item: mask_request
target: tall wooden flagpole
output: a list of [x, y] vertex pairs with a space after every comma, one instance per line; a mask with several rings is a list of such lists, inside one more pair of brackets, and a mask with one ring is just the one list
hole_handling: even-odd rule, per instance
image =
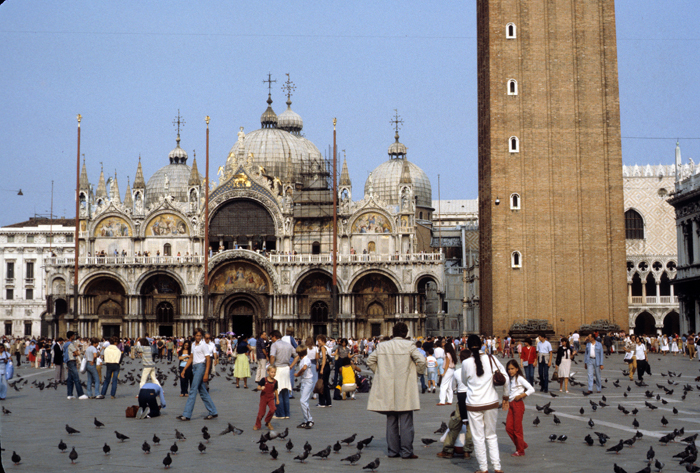
[[76, 203], [75, 232], [74, 240], [75, 244], [74, 256], [74, 266], [73, 317], [77, 328], [78, 320], [78, 278], [79, 256], [79, 214], [80, 168], [80, 156], [81, 134], [81, 127], [80, 125], [82, 117], [79, 113], [77, 116], [78, 125], [77, 132], [77, 147], [76, 184], [75, 199]]
[[333, 206], [333, 218], [332, 267], [332, 330], [332, 336], [335, 340], [339, 337], [338, 304], [337, 271], [337, 240], [338, 236], [337, 231], [337, 157], [336, 128], [337, 120], [335, 117], [333, 120]]
[[206, 138], [205, 189], [204, 229], [204, 276], [203, 299], [203, 312], [204, 320], [208, 321], [209, 309], [209, 279], [208, 275], [209, 247], [209, 172], [209, 129], [210, 117], [206, 115], [205, 119], [206, 125]]

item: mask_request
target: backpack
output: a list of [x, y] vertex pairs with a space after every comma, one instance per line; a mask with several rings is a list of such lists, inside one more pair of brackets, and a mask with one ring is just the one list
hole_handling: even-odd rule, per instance
[[72, 343], [73, 342], [67, 342], [63, 347], [63, 361], [66, 365], [69, 360], [70, 351], [69, 349]]

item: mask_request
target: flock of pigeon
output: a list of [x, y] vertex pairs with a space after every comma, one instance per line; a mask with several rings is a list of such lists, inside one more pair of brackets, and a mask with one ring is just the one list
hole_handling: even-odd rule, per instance
[[[620, 439], [616, 444], [608, 443], [611, 438], [606, 432], [598, 432], [591, 413], [587, 422], [590, 432], [582, 439], [589, 448], [598, 445], [605, 448], [606, 453], [619, 454], [644, 438], [644, 434], [638, 430], [641, 425], [636, 416], [641, 411], [636, 407], [626, 406], [619, 402], [616, 410], [624, 417], [632, 415], [631, 425], [636, 431], [629, 439]], [[685, 401], [688, 394], [696, 390], [700, 392], [700, 385], [681, 384], [676, 378], [680, 378], [683, 374], [669, 371], [660, 375], [665, 378], [666, 384], [656, 384], [656, 393], [643, 381], [634, 381], [636, 387], [645, 389], [644, 397], [646, 398], [643, 409], [647, 409], [652, 412], [658, 409], [657, 401], [666, 406], [669, 401], [665, 398], [672, 396], [676, 390], [682, 391], [681, 401]], [[681, 427], [661, 436], [658, 441], [662, 447], [678, 442], [684, 445], [684, 450], [672, 456], [672, 460], [678, 460], [680, 467], [691, 473], [700, 473], [700, 467], [695, 465], [698, 454], [696, 443], [698, 433], [685, 437], [685, 428]], [[646, 454], [645, 467], [635, 473], [661, 472], [667, 464], [656, 456], [658, 455], [651, 445]], [[552, 408], [552, 401], [541, 406], [536, 404], [535, 409], [546, 418], [550, 416], [555, 427], [563, 423], [556, 413], [556, 409]], [[589, 401], [589, 409], [594, 412], [609, 410], [610, 405], [604, 394], [599, 402]], [[622, 387], [619, 379], [611, 383], [615, 389], [622, 389], [623, 396], [626, 400], [632, 391], [632, 386]], [[548, 441], [564, 443], [569, 439], [567, 435], [551, 434]], [[670, 422], [664, 413], [658, 421], [662, 428], [666, 428]], [[613, 468], [614, 473], [629, 473], [615, 462]], [[542, 425], [543, 421], [538, 414], [532, 422], [535, 427]], [[586, 416], [586, 410], [582, 406], [578, 412], [581, 416]], [[674, 406], [671, 411], [674, 417], [680, 412]], [[658, 426], [649, 424], [647, 428], [654, 429]], [[558, 394], [550, 393], [551, 398], [557, 398]], [[607, 388], [607, 378], [602, 388]], [[585, 397], [591, 393], [583, 391]], [[628, 376], [628, 372], [623, 371], [623, 375]], [[700, 376], [694, 380], [700, 382]]]

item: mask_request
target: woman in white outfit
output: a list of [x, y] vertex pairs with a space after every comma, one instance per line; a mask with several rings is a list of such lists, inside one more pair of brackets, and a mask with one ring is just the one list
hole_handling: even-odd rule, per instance
[[438, 406], [447, 405], [451, 405], [453, 400], [453, 386], [455, 367], [455, 361], [457, 357], [453, 344], [448, 340], [444, 346], [445, 357], [443, 366], [444, 372], [440, 388], [439, 401]]
[[678, 338], [674, 333], [672, 340], [671, 347], [671, 351], [673, 354], [673, 356], [676, 356], [677, 353], [679, 353], [679, 347]]
[[[318, 350], [315, 344], [313, 337], [308, 337], [305, 341], [305, 345], [307, 349], [307, 356], [311, 364], [309, 368], [312, 374], [312, 386], [315, 386], [318, 380], [318, 372], [316, 366], [316, 361]], [[316, 399], [318, 395], [314, 393], [311, 399]]]
[[481, 341], [477, 335], [470, 335], [467, 341], [467, 346], [473, 355], [462, 363], [462, 371], [463, 381], [467, 386], [467, 399], [466, 404], [476, 457], [480, 468], [476, 473], [488, 473], [488, 461], [489, 459], [496, 473], [502, 473], [496, 431], [499, 403], [500, 398], [493, 383], [493, 374], [498, 370], [505, 376], [506, 370], [496, 357], [480, 353]]
[[664, 356], [669, 352], [669, 341], [667, 335], [663, 335], [661, 339], [661, 345], [660, 349]]

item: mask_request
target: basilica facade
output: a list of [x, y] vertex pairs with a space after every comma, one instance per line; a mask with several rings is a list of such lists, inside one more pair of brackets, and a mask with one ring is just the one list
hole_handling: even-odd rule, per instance
[[[292, 110], [289, 94], [285, 111], [277, 116], [269, 94], [267, 108], [261, 116], [261, 128], [246, 134], [242, 126], [228, 155], [216, 165], [218, 181], [210, 184], [208, 212], [205, 208], [205, 182], [194, 158], [190, 167], [178, 133], [176, 146], [168, 155], [169, 162], [146, 181], [139, 161], [133, 186], [129, 183], [122, 201], [116, 175], [107, 179], [102, 171], [95, 191], [90, 183], [84, 162], [80, 180], [80, 220], [78, 274], [78, 312], [73, 314], [74, 255], [66, 251], [48, 259], [45, 268], [51, 307], [45, 316], [48, 335], [74, 330], [85, 336], [187, 335], [200, 325], [214, 332], [254, 333], [293, 326], [297, 337], [332, 332], [333, 190], [331, 164], [302, 133], [303, 119]], [[353, 199], [353, 186], [344, 160], [337, 188], [337, 239], [338, 335], [346, 337], [376, 336], [390, 333], [391, 325], [400, 320], [407, 323], [413, 336], [425, 335], [427, 327], [440, 327], [428, 321], [437, 315], [445, 289], [443, 253], [430, 249], [433, 214], [431, 184], [425, 173], [407, 158], [407, 148], [399, 142], [398, 127], [386, 160], [369, 175], [359, 199]], [[205, 241], [205, 217], [208, 213], [209, 239]], [[208, 268], [204, 267], [204, 251], [209, 251]], [[205, 296], [205, 271], [209, 284]]]

